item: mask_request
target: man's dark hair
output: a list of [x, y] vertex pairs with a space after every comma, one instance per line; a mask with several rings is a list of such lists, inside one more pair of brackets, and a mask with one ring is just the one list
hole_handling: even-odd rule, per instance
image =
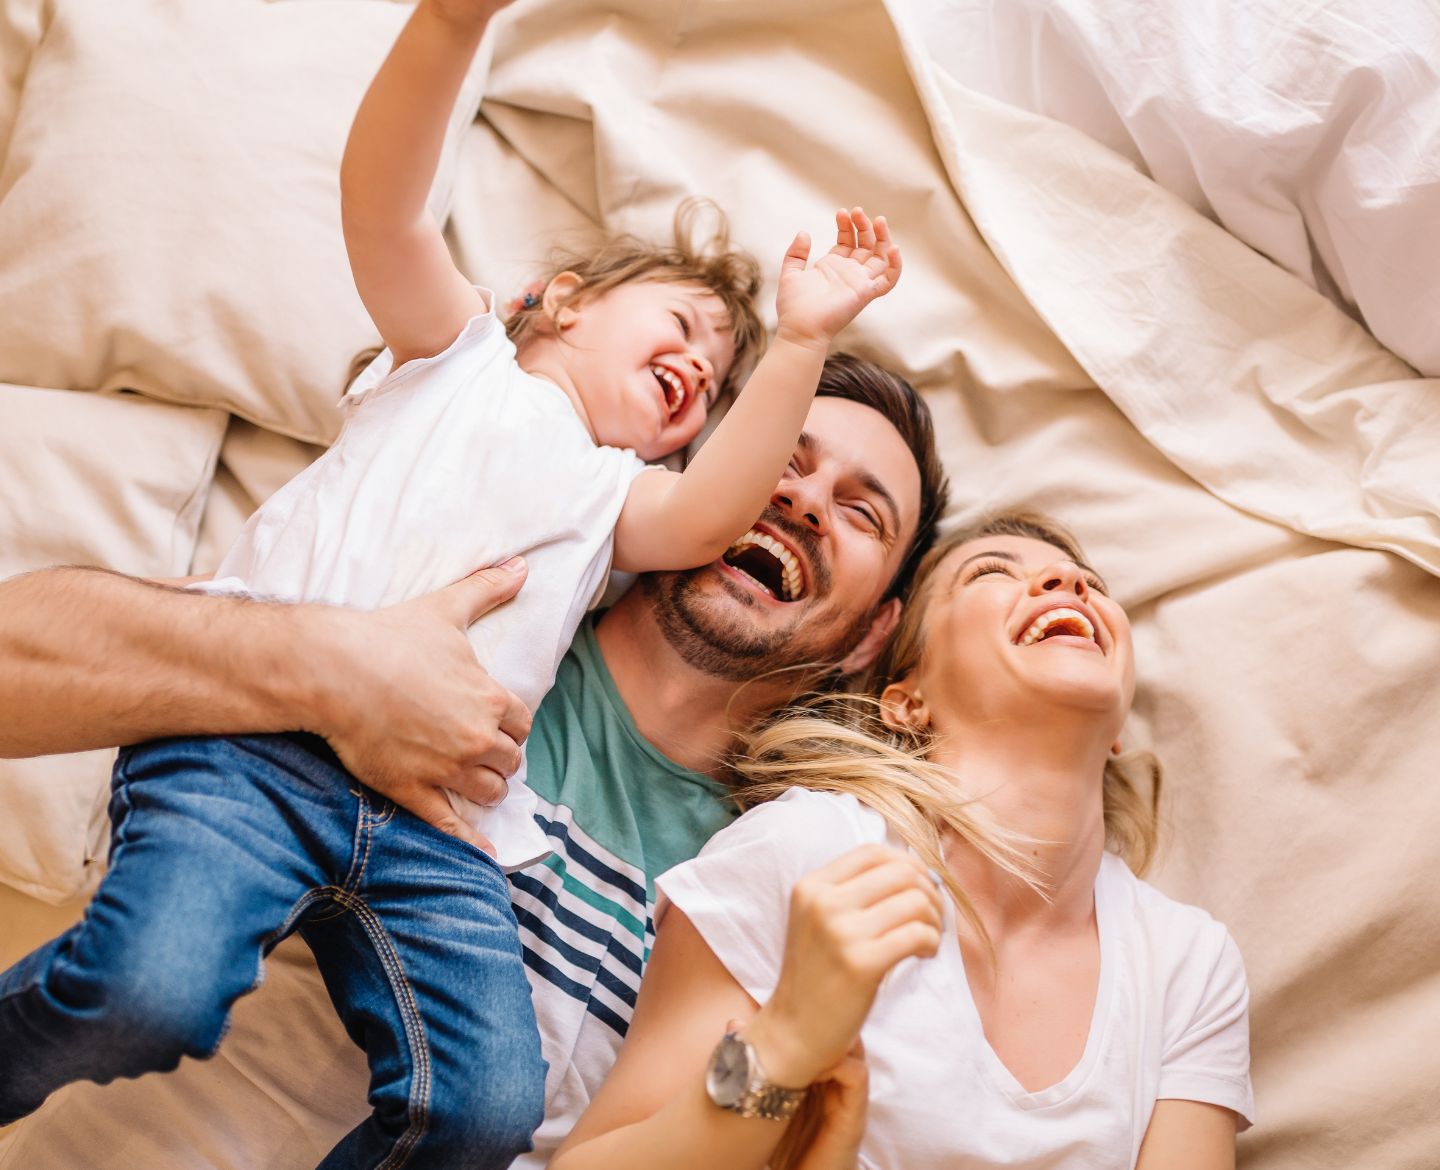
[[948, 502], [949, 484], [936, 447], [933, 422], [929, 407], [910, 382], [874, 363], [847, 353], [836, 353], [827, 358], [816, 395], [846, 399], [874, 409], [895, 427], [914, 457], [920, 474], [920, 508], [915, 536], [883, 599], [904, 595], [908, 589], [920, 561], [937, 540], [939, 522]]

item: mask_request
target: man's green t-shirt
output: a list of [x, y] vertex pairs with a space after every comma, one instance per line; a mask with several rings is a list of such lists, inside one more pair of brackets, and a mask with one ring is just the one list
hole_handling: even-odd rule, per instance
[[555, 683], [538, 709], [526, 747], [527, 783], [539, 798], [538, 818], [555, 852], [543, 862], [511, 875], [512, 897], [547, 1062], [546, 1119], [535, 1139], [536, 1152], [514, 1166], [541, 1166], [568, 1132], [614, 1062], [632, 1014], [643, 968], [654, 938], [655, 876], [695, 855], [707, 840], [736, 816], [724, 785], [672, 762], [640, 735], [600, 654], [592, 622], [585, 621], [559, 667]]

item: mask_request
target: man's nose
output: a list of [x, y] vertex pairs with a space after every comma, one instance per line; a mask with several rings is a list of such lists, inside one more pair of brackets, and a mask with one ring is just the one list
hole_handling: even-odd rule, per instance
[[803, 476], [783, 481], [771, 499], [791, 520], [808, 525], [818, 534], [824, 534], [828, 525], [828, 511], [823, 502], [823, 487], [814, 481], [814, 476]]
[[1070, 561], [1059, 561], [1044, 567], [1031, 575], [1030, 592], [1037, 595], [1048, 592], [1067, 591], [1072, 593], [1083, 600], [1088, 596], [1088, 587], [1083, 574], [1079, 567]]

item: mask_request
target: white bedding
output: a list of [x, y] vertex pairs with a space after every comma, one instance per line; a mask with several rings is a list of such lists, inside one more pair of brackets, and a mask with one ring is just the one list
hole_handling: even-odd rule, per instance
[[[795, 226], [821, 231], [834, 204], [856, 201], [890, 214], [907, 254], [903, 284], [842, 340], [909, 373], [928, 393], [957, 493], [956, 517], [999, 503], [1038, 505], [1073, 524], [1135, 618], [1140, 689], [1127, 740], [1155, 746], [1167, 766], [1160, 886], [1228, 923], [1251, 977], [1256, 1127], [1240, 1141], [1242, 1170], [1361, 1165], [1368, 1170], [1433, 1170], [1440, 1143], [1440, 996], [1432, 950], [1439, 933], [1440, 773], [1440, 486], [1440, 397], [1285, 261], [1277, 266], [1076, 129], [997, 102], [981, 86], [930, 72], [938, 35], [898, 37], [878, 0], [623, 0], [602, 10], [578, 0], [534, 0], [514, 9], [459, 168], [452, 237], [471, 277], [513, 290], [552, 241], [607, 227], [663, 234], [682, 194], [709, 193], [731, 212], [735, 237], [773, 268]], [[301, 1169], [363, 1110], [363, 1070], [320, 995], [302, 945], [288, 945], [213, 1062], [106, 1089], [77, 1085], [0, 1143], [2, 1170]], [[244, 471], [272, 440], [297, 462], [313, 451], [268, 433], [231, 429], [202, 529], [207, 550], [268, 480]], [[40, 940], [77, 908], [44, 915], [0, 901], [9, 953]], [[1377, 227], [1369, 259], [1403, 276], [1437, 237], [1408, 234], [1399, 248]], [[6, 790], [7, 810], [43, 834], [39, 808]], [[1186, 91], [1174, 77], [1143, 91], [1145, 110]], [[46, 438], [0, 430], [5, 458]], [[1135, 55], [1117, 29], [1106, 44], [1111, 69]], [[240, 304], [267, 291], [260, 280], [228, 291]], [[108, 472], [115, 493], [131, 478], [122, 459]], [[1317, 31], [1339, 7], [1304, 8]], [[18, 259], [44, 264], [42, 240]], [[1023, 75], [1031, 50], [1004, 63]], [[78, 851], [73, 828], [55, 856]], [[1167, 42], [1142, 41], [1145, 62]]]
[[1281, 0], [1186, 3], [1174, 0], [910, 0], [898, 5], [939, 67], [974, 91], [1075, 126], [1145, 170], [1155, 181], [1360, 319], [1382, 343], [1425, 374], [1440, 375], [1440, 132], [1440, 7], [1427, 0], [1326, 0], [1298, 5]]

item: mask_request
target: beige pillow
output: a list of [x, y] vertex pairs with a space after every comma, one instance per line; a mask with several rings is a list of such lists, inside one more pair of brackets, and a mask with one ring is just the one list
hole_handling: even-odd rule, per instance
[[[55, 14], [30, 62], [0, 179], [0, 380], [84, 390], [134, 389], [170, 402], [221, 407], [276, 431], [315, 443], [331, 440], [339, 424], [335, 406], [353, 356], [376, 338], [352, 284], [339, 223], [337, 167], [360, 97], [409, 11], [385, 0], [188, 3], [181, 0], [54, 0]], [[451, 144], [474, 116], [484, 72], [483, 57], [472, 70], [451, 122]], [[436, 184], [431, 206], [442, 211], [449, 184], [449, 161]]]
[[52, 8], [51, 0], [5, 0], [0, 5], [0, 158], [4, 158], [18, 108], [20, 96], [33, 52], [48, 22]]
[[[226, 426], [226, 415], [219, 410], [175, 407], [132, 395], [79, 395], [61, 391], [0, 385], [0, 577], [58, 562], [105, 566], [144, 576], [174, 576], [189, 571], [201, 514]], [[84, 890], [91, 876], [91, 860], [103, 854], [103, 828], [94, 815], [104, 804], [113, 750], [0, 762], [0, 880], [43, 900], [60, 902]]]

